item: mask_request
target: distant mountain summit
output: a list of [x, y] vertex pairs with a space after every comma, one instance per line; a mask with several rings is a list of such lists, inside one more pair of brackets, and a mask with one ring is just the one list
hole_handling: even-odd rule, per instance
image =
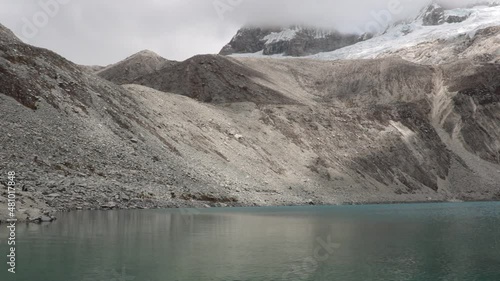
[[311, 55], [323, 52], [327, 52], [339, 49], [343, 47], [351, 45], [369, 38], [369, 36], [362, 36], [354, 34], [344, 34], [337, 31], [311, 27], [297, 26], [289, 27], [269, 27], [265, 28], [259, 27], [246, 27], [239, 30], [229, 43], [220, 52], [221, 55], [227, 55], [247, 53], [258, 53], [264, 55], [280, 55], [297, 57]]
[[121, 61], [96, 72], [97, 75], [109, 81], [119, 84], [126, 84], [141, 76], [157, 71], [165, 67], [175, 64], [176, 62], [168, 60], [164, 58], [152, 51], [148, 50], [143, 50]]
[[449, 63], [463, 57], [469, 58], [474, 57], [477, 61], [490, 62], [496, 62], [500, 61], [498, 38], [500, 27], [500, 7], [498, 1], [487, 1], [465, 7], [455, 8], [433, 2], [421, 9], [419, 13], [407, 19], [398, 21], [389, 25], [385, 31], [372, 35], [348, 35], [333, 31], [324, 31], [319, 29], [295, 27], [267, 29], [261, 28], [242, 28], [220, 54], [244, 57], [256, 57], [274, 55], [285, 57], [294, 57], [301, 56], [313, 59], [328, 60], [359, 59], [367, 59], [397, 56], [413, 62], [429, 64]]

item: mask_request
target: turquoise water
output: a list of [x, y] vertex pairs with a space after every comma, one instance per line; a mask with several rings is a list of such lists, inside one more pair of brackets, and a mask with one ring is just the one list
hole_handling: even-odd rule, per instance
[[[36, 225], [19, 225], [17, 231], [17, 263], [15, 275], [8, 273], [5, 261], [0, 267], [0, 280], [45, 281], [85, 281], [89, 280], [124, 281], [176, 281], [219, 280], [224, 281], [309, 280], [341, 281], [362, 280], [397, 280], [432, 281], [437, 280], [500, 281], [500, 203], [458, 203], [454, 204], [422, 204], [321, 207], [258, 208], [191, 210], [160, 210], [93, 212], [86, 211], [61, 214], [56, 223]], [[7, 262], [6, 227], [2, 224], [0, 232], [0, 253]]]

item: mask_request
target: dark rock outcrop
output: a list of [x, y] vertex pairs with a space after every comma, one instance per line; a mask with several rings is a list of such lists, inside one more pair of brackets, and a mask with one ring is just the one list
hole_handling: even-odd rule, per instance
[[448, 23], [459, 23], [464, 21], [468, 19], [469, 17], [469, 15], [461, 15], [463, 16], [455, 15], [449, 15], [445, 17], [445, 21]]
[[443, 7], [436, 3], [432, 3], [424, 8], [421, 12], [417, 18], [417, 20], [422, 20], [423, 26], [433, 26], [440, 25], [446, 23], [457, 23], [462, 22], [468, 19], [470, 15], [446, 15], [446, 11]]
[[241, 28], [237, 33], [232, 39], [220, 52], [221, 55], [229, 55], [237, 53], [255, 53], [264, 50], [266, 41], [263, 38], [270, 34], [274, 32], [278, 32], [281, 30], [278, 28]]
[[443, 24], [445, 22], [445, 18], [444, 13], [445, 12], [444, 8], [434, 2], [423, 9], [419, 16], [416, 18], [422, 20], [424, 26], [431, 26]]

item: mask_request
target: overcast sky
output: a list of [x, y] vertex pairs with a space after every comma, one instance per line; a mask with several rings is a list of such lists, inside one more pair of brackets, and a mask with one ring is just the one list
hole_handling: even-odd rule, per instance
[[[50, 49], [79, 64], [96, 65], [105, 65], [116, 62], [140, 50], [147, 49], [154, 51], [168, 59], [183, 60], [197, 54], [216, 53], [227, 43], [241, 26], [247, 24], [290, 24], [297, 23], [322, 26], [331, 26], [343, 31], [363, 31], [369, 23], [385, 21], [386, 11], [390, 11], [390, 15], [393, 19], [406, 17], [415, 13], [430, 0], [232, 0], [0, 0], [0, 23], [11, 29], [26, 42]], [[467, 0], [442, 0], [449, 5], [472, 2]]]

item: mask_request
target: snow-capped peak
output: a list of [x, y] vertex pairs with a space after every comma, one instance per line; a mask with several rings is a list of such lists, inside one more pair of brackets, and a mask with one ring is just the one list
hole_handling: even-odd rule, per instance
[[314, 54], [321, 52], [332, 51], [358, 42], [371, 37], [367, 35], [363, 36], [355, 34], [343, 34], [335, 30], [297, 25], [294, 26], [261, 28], [253, 27], [240, 29], [237, 34], [223, 49], [220, 54], [226, 55], [256, 53], [267, 55], [302, 56]]
[[432, 42], [436, 40], [450, 40], [465, 36], [472, 39], [478, 31], [493, 26], [500, 26], [500, 6], [477, 6], [473, 8], [463, 8], [443, 11], [444, 19], [443, 23], [436, 25], [426, 25], [424, 21], [417, 20], [413, 21], [402, 22], [389, 28], [383, 34], [368, 40], [330, 52], [322, 53], [310, 57], [310, 58], [331, 60], [348, 59], [375, 58], [384, 54], [390, 54], [402, 49], [414, 47], [421, 43], [428, 42]]
[[[425, 56], [427, 60], [440, 61], [437, 49], [421, 50], [423, 42], [427, 48], [440, 48], [446, 44], [447, 59], [451, 59], [455, 51], [471, 44], [470, 40], [486, 28], [500, 26], [500, 6], [491, 1], [486, 4], [454, 9], [445, 9], [434, 1], [425, 7], [418, 15], [407, 20], [400, 21], [391, 25], [382, 33], [365, 37], [358, 35], [344, 35], [333, 32], [305, 32], [303, 28], [297, 27], [269, 30], [264, 33], [260, 31], [251, 32], [226, 47], [229, 51], [222, 54], [238, 56], [272, 56], [284, 58], [292, 56], [304, 56], [308, 58], [327, 60], [352, 59], [364, 59], [375, 58], [390, 55], [399, 55], [413, 61], [424, 61], [420, 58], [416, 59], [411, 58], [413, 52], [419, 54], [415, 56]], [[493, 29], [486, 47], [480, 47], [485, 53], [485, 57], [497, 55], [498, 49], [497, 31]], [[320, 47], [311, 51], [300, 49], [297, 53], [297, 47], [315, 45]], [[323, 37], [324, 36], [328, 39], [314, 39]], [[346, 43], [343, 45], [337, 44], [337, 42]], [[248, 46], [254, 47], [248, 51]]]

